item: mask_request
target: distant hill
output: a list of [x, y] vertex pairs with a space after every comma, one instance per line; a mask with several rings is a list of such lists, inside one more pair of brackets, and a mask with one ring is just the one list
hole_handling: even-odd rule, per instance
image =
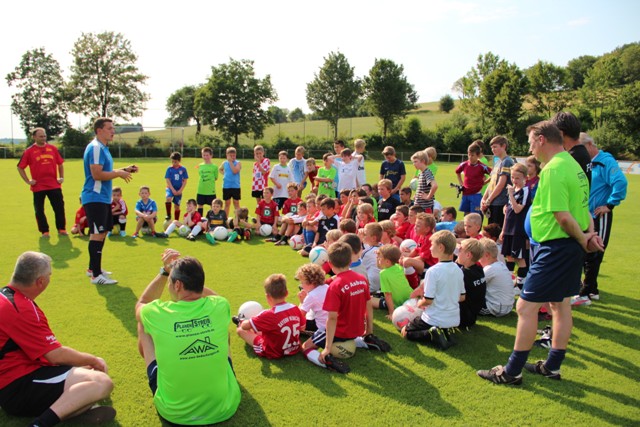
[[26, 139], [16, 139], [14, 138], [13, 140], [10, 138], [0, 138], [0, 144], [11, 144], [12, 142], [12, 140], [14, 144], [24, 144], [26, 143]]

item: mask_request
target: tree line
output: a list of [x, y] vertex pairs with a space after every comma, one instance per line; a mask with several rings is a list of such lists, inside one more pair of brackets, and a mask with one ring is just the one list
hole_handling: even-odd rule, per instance
[[[210, 76], [204, 82], [179, 88], [168, 97], [166, 106], [169, 116], [164, 125], [181, 126], [195, 124], [198, 136], [203, 125], [219, 132], [227, 143], [238, 145], [238, 136], [245, 134], [260, 140], [267, 125], [290, 121], [322, 119], [329, 122], [335, 138], [338, 134], [338, 119], [359, 116], [376, 116], [379, 120], [381, 133], [367, 136], [379, 144], [389, 143], [410, 148], [428, 144], [450, 151], [463, 152], [470, 141], [476, 139], [489, 140], [493, 135], [502, 134], [511, 138], [516, 153], [526, 150], [525, 127], [532, 122], [551, 117], [555, 112], [567, 109], [579, 116], [585, 130], [589, 131], [604, 148], [620, 157], [640, 157], [640, 43], [629, 43], [601, 56], [582, 56], [572, 59], [563, 67], [541, 60], [525, 70], [490, 52], [479, 55], [475, 65], [454, 83], [452, 89], [458, 96], [457, 102], [447, 94], [440, 99], [440, 109], [444, 112], [455, 111], [450, 120], [433, 129], [422, 129], [416, 118], [405, 119], [417, 106], [418, 95], [405, 75], [403, 66], [388, 59], [376, 59], [366, 76], [357, 76], [345, 55], [339, 52], [330, 52], [306, 87], [306, 100], [311, 113], [306, 116], [300, 107], [291, 111], [275, 106], [278, 96], [269, 76], [256, 77], [252, 60], [230, 58], [228, 62], [212, 67]], [[73, 61], [70, 77], [65, 80], [58, 62], [41, 47], [24, 53], [20, 64], [5, 77], [8, 84], [18, 89], [12, 98], [12, 110], [19, 118], [25, 132], [36, 127], [45, 127], [52, 138], [66, 132], [67, 142], [76, 143], [83, 131], [72, 129], [67, 118], [69, 111], [90, 117], [107, 116], [124, 120], [141, 116], [149, 96], [141, 89], [148, 77], [139, 72], [131, 44], [121, 33], [105, 32], [98, 34], [82, 34], [72, 48]]]

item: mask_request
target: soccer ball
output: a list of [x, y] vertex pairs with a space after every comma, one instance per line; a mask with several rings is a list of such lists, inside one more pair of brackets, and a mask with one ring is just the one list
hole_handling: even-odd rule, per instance
[[142, 227], [140, 231], [142, 235], [150, 235], [151, 233], [151, 229], [148, 227]]
[[253, 301], [247, 301], [240, 306], [238, 312], [238, 318], [241, 320], [247, 320], [257, 315], [263, 311], [263, 307], [259, 302]]
[[315, 246], [309, 253], [309, 260], [313, 263], [320, 266], [324, 264], [329, 259], [328, 254], [325, 248], [320, 246]]
[[272, 233], [272, 226], [268, 224], [262, 224], [259, 229], [259, 233], [260, 235], [265, 237], [271, 235]]
[[221, 226], [219, 226], [214, 229], [212, 233], [213, 235], [216, 240], [226, 240], [228, 236], [228, 231], [225, 227]]
[[342, 341], [338, 342], [334, 341], [332, 346], [331, 353], [334, 357], [342, 359], [350, 358], [354, 356], [356, 349], [356, 345], [355, 340], [349, 340], [347, 341]]
[[414, 240], [410, 239], [404, 239], [400, 245], [400, 249], [404, 256], [410, 253], [417, 248], [417, 244]]
[[304, 246], [304, 240], [303, 236], [298, 234], [299, 235], [295, 235], [290, 238], [289, 243], [290, 247], [295, 250], [299, 250], [303, 248]]
[[179, 236], [184, 237], [188, 236], [191, 230], [191, 228], [185, 225], [183, 225], [179, 227], [177, 231]]
[[422, 311], [416, 308], [409, 305], [402, 305], [395, 309], [392, 315], [392, 323], [399, 331], [417, 317], [422, 314]]
[[411, 189], [411, 190], [415, 192], [417, 190], [418, 186], [418, 182], [419, 182], [418, 178], [413, 178], [410, 182], [409, 186]]

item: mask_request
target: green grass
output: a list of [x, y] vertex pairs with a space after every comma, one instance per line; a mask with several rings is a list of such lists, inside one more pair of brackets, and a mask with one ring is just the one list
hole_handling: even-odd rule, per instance
[[[263, 138], [255, 140], [243, 134], [239, 138], [239, 144], [252, 146], [258, 144], [270, 146], [275, 138], [279, 135], [287, 136], [312, 137], [322, 140], [333, 140], [333, 131], [327, 121], [316, 120], [300, 122], [277, 124], [269, 126], [265, 129]], [[349, 139], [359, 136], [372, 133], [380, 133], [380, 121], [374, 117], [357, 117], [338, 120], [338, 134], [340, 138]], [[409, 117], [418, 117], [424, 129], [432, 128], [438, 123], [447, 120], [449, 115], [438, 111], [438, 102], [421, 104]], [[147, 130], [143, 133], [157, 138], [164, 143], [179, 141], [182, 137], [185, 142], [195, 139], [196, 126], [189, 126], [184, 128], [184, 136], [180, 129]], [[115, 142], [125, 142], [134, 146], [142, 133], [137, 132], [116, 135]], [[210, 130], [209, 126], [202, 126], [202, 134], [219, 135], [216, 131]]]
[[[279, 361], [259, 360], [229, 326], [234, 367], [242, 390], [242, 405], [227, 425], [443, 425], [550, 425], [555, 423], [582, 425], [638, 425], [640, 421], [640, 338], [636, 323], [640, 313], [640, 292], [635, 278], [637, 235], [640, 225], [636, 204], [640, 195], [640, 176], [629, 176], [630, 186], [627, 201], [617, 208], [613, 234], [601, 273], [602, 301], [574, 310], [575, 326], [560, 383], [526, 374], [521, 387], [497, 387], [477, 378], [474, 371], [505, 363], [513, 345], [516, 314], [500, 319], [482, 319], [472, 331], [457, 335], [459, 344], [445, 352], [402, 340], [382, 312], [375, 313], [375, 333], [390, 342], [394, 350], [389, 354], [361, 351], [349, 362], [353, 373], [341, 375], [319, 369], [299, 356]], [[15, 160], [0, 160], [1, 170], [6, 171], [4, 205], [0, 213], [2, 236], [0, 275], [8, 283], [16, 257], [25, 250], [40, 250], [54, 257], [54, 273], [48, 290], [37, 299], [59, 341], [66, 345], [101, 356], [107, 361], [116, 386], [110, 400], [119, 413], [112, 426], [160, 426], [146, 381], [144, 364], [137, 351], [134, 306], [138, 297], [157, 272], [163, 248], [172, 247], [199, 258], [205, 266], [207, 285], [229, 299], [233, 310], [246, 300], [264, 301], [261, 283], [270, 273], [286, 273], [292, 302], [297, 285], [292, 274], [304, 261], [287, 247], [275, 247], [257, 239], [233, 244], [221, 243], [213, 247], [204, 241], [190, 242], [173, 235], [168, 240], [109, 238], [104, 251], [104, 265], [121, 282], [115, 286], [95, 287], [84, 274], [88, 261], [86, 238], [59, 238], [54, 232], [50, 240], [40, 239], [33, 216], [31, 193], [15, 171]], [[119, 181], [130, 209], [135, 205], [139, 185], [148, 184], [156, 201], [163, 199], [165, 160], [139, 161], [141, 170], [128, 185]], [[82, 181], [82, 164], [78, 159], [65, 162], [66, 178], [64, 192], [70, 229]], [[440, 163], [438, 199], [445, 205], [456, 205], [455, 192], [446, 185], [454, 179], [452, 164]], [[250, 166], [245, 160], [242, 179], [245, 202], [252, 210], [255, 205], [250, 195]], [[8, 418], [0, 410], [0, 426], [22, 426], [29, 420]], [[366, 167], [371, 182], [375, 179], [379, 163], [370, 162]], [[546, 351], [534, 348], [531, 359], [544, 358]], [[197, 159], [186, 159], [185, 166], [193, 173]], [[196, 193], [194, 179], [187, 187], [188, 196]], [[49, 221], [53, 222], [53, 214], [47, 206]]]

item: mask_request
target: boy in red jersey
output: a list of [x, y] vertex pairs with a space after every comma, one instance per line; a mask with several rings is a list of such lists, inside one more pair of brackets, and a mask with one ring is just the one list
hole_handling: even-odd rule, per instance
[[[326, 325], [326, 336], [323, 350], [320, 354], [319, 361], [325, 363], [327, 355], [332, 354], [334, 343], [355, 340], [356, 347], [380, 350], [386, 352], [391, 350], [390, 345], [373, 334], [373, 311], [367, 279], [362, 275], [349, 269], [352, 259], [352, 250], [348, 243], [338, 242], [329, 247], [329, 261], [333, 270], [336, 274], [328, 289], [322, 309], [328, 312], [328, 317]], [[321, 346], [322, 342], [315, 345]]]
[[237, 332], [240, 337], [253, 347], [257, 356], [274, 359], [297, 354], [300, 348], [299, 334], [304, 324], [304, 319], [298, 307], [285, 301], [288, 294], [285, 275], [280, 274], [272, 274], [265, 281], [264, 286], [267, 302], [271, 308], [262, 312], [248, 320], [244, 320], [238, 325]]
[[[287, 183], [287, 191], [288, 197], [285, 201], [282, 208], [282, 217], [286, 216], [288, 218], [292, 217], [298, 214], [298, 208], [302, 200], [299, 195], [298, 185], [294, 182]], [[279, 246], [288, 244], [288, 239], [291, 235], [286, 235], [288, 224], [283, 222], [279, 230], [274, 230], [274, 238], [275, 244]]]
[[256, 230], [258, 230], [262, 224], [267, 224], [273, 227], [274, 235], [276, 232], [277, 222], [279, 214], [278, 204], [273, 200], [274, 190], [272, 187], [265, 187], [263, 194], [263, 198], [257, 205], [255, 213], [257, 217]]

